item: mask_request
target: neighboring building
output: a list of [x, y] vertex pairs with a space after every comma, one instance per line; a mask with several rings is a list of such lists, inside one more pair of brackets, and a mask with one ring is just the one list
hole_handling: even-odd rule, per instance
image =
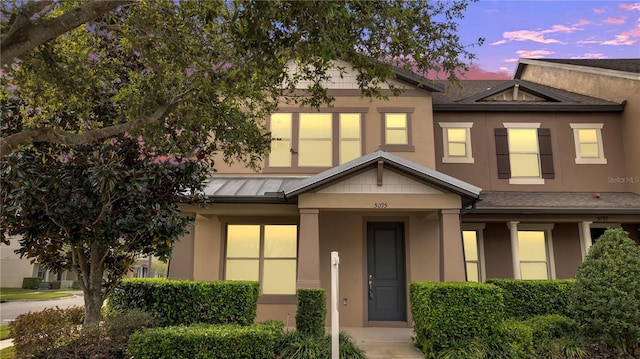
[[303, 287], [330, 287], [330, 251], [340, 252], [341, 326], [411, 325], [407, 283], [418, 280], [445, 281], [484, 280], [491, 277], [514, 278], [572, 278], [589, 247], [607, 227], [623, 227], [638, 242], [640, 223], [640, 146], [635, 138], [640, 132], [639, 59], [608, 61], [613, 68], [595, 70], [596, 62], [565, 60], [521, 60], [514, 81], [463, 81], [460, 89], [429, 82], [419, 87], [420, 78], [398, 71], [395, 83], [408, 89], [400, 96], [384, 101], [360, 97], [355, 76], [344, 76], [327, 85], [336, 99], [334, 105], [320, 110], [283, 106], [266, 121], [276, 140], [260, 174], [238, 165], [220, 167], [205, 189], [215, 203], [205, 208], [184, 206], [183, 211], [195, 215], [196, 223], [189, 235], [176, 244], [168, 277], [199, 280], [249, 279], [262, 281], [257, 320], [286, 319], [295, 315], [295, 289]]
[[66, 271], [59, 273], [48, 271], [37, 263], [32, 263], [31, 259], [26, 258], [22, 258], [14, 251], [20, 248], [18, 241], [18, 237], [11, 237], [9, 245], [0, 244], [0, 287], [7, 288], [20, 288], [23, 283], [23, 278], [29, 277], [40, 278], [46, 282], [55, 282], [60, 281], [63, 288], [71, 288], [72, 282], [76, 279], [73, 273]]

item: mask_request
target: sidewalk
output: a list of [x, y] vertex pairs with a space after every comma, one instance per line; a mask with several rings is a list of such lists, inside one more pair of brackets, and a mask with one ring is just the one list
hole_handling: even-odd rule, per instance
[[345, 327], [340, 329], [350, 334], [358, 346], [365, 351], [368, 359], [424, 359], [424, 354], [414, 346], [411, 338], [413, 334], [412, 328], [394, 328], [364, 327], [360, 328], [354, 327]]
[[0, 341], [0, 350], [5, 349], [5, 348], [13, 346], [13, 342], [12, 339], [5, 339]]

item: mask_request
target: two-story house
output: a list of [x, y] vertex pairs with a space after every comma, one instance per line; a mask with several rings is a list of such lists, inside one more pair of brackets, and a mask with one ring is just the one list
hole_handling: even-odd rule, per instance
[[[205, 189], [214, 202], [206, 208], [182, 207], [197, 218], [193, 229], [175, 246], [168, 277], [199, 280], [244, 279], [261, 281], [258, 320], [275, 319], [293, 323], [296, 288], [330, 288], [330, 251], [340, 252], [341, 326], [411, 326], [407, 283], [418, 280], [445, 281], [483, 280], [492, 277], [515, 278], [571, 278], [592, 242], [609, 226], [623, 226], [637, 242], [640, 225], [640, 173], [632, 172], [640, 152], [628, 153], [638, 145], [626, 145], [622, 139], [626, 128], [623, 120], [640, 122], [640, 116], [626, 116], [630, 104], [534, 81], [539, 75], [507, 81], [463, 81], [461, 89], [422, 81], [419, 77], [398, 71], [394, 84], [406, 87], [404, 94], [386, 101], [361, 98], [355, 76], [334, 77], [327, 85], [336, 100], [332, 107], [316, 109], [282, 106], [266, 120], [269, 129], [277, 139], [259, 174], [238, 165], [220, 167]], [[632, 80], [630, 101], [638, 97], [639, 72], [619, 71]]]

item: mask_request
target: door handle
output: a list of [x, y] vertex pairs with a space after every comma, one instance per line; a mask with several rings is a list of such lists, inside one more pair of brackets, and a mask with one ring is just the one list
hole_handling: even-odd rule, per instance
[[369, 274], [368, 279], [368, 291], [369, 299], [373, 299], [373, 278], [372, 274]]

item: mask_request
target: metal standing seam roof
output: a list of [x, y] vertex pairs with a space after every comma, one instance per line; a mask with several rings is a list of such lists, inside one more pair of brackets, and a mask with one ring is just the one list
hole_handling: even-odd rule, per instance
[[300, 181], [307, 177], [293, 176], [276, 177], [272, 176], [216, 176], [211, 178], [205, 183], [204, 194], [212, 198], [217, 201], [229, 201], [233, 202], [240, 201], [265, 201], [280, 202], [284, 201], [283, 188], [287, 185]]
[[539, 213], [576, 214], [590, 213], [615, 214], [640, 214], [640, 195], [629, 192], [604, 192], [600, 193], [586, 192], [504, 192], [490, 191], [482, 193], [473, 213], [508, 213], [531, 214]]

